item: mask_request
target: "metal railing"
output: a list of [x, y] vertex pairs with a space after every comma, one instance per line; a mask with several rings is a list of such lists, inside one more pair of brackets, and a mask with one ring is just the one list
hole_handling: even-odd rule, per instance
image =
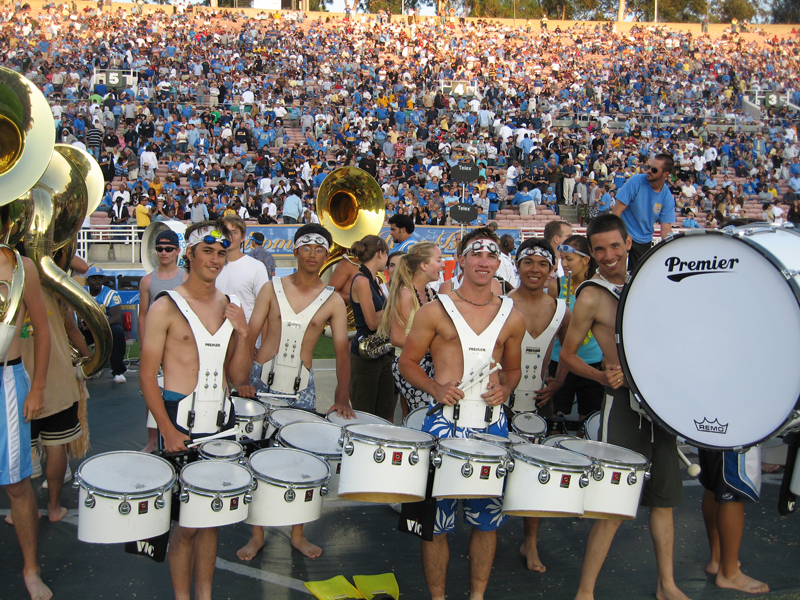
[[139, 237], [140, 230], [134, 225], [95, 225], [88, 227], [83, 227], [78, 233], [76, 253], [85, 260], [89, 260], [89, 247], [95, 248], [99, 246], [108, 246], [106, 260], [117, 262], [123, 262], [140, 263], [140, 251], [141, 241]]

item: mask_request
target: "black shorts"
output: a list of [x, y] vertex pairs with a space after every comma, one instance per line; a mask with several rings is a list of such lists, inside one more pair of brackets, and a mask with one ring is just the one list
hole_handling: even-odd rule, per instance
[[[573, 404], [577, 395], [578, 415], [587, 416], [601, 409], [604, 396], [604, 387], [598, 382], [568, 372], [563, 385], [554, 395], [551, 402], [539, 409], [539, 414], [546, 416], [561, 413], [568, 416], [571, 412]], [[555, 361], [551, 361], [549, 367], [550, 376], [554, 378], [559, 364]], [[598, 370], [602, 370], [602, 362], [589, 365]], [[549, 410], [551, 414], [546, 414]]]
[[60, 412], [40, 419], [31, 420], [31, 440], [34, 444], [37, 439], [41, 438], [41, 444], [45, 446], [54, 446], [63, 445], [73, 441], [81, 437], [82, 433], [78, 415], [78, 402], [75, 402], [72, 406]]
[[761, 448], [755, 447], [742, 454], [732, 451], [715, 451], [703, 449], [699, 449], [699, 462], [701, 469], [699, 480], [705, 489], [713, 492], [717, 503], [734, 502], [750, 503], [758, 500], [760, 496], [761, 472]]

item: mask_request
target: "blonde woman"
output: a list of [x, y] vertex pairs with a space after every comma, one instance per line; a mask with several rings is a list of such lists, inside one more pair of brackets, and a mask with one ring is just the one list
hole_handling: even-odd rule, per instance
[[[423, 305], [436, 300], [436, 293], [428, 286], [437, 281], [444, 264], [441, 251], [436, 243], [424, 241], [411, 246], [407, 254], [400, 257], [392, 275], [389, 296], [378, 330], [379, 334], [389, 336], [391, 342], [398, 350], [402, 350], [412, 325], [415, 313]], [[410, 386], [400, 374], [397, 367], [399, 352], [395, 352], [392, 370], [395, 385], [405, 401], [401, 407], [404, 418], [411, 410], [428, 404], [428, 394]], [[433, 377], [433, 365], [429, 354], [419, 363], [429, 376]]]

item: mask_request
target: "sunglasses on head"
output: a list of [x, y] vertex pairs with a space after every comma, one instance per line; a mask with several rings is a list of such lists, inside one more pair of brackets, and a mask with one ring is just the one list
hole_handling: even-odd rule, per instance
[[169, 253], [177, 250], [177, 248], [172, 246], [156, 246], [155, 248], [156, 252], [160, 253], [165, 252]]
[[558, 251], [565, 254], [577, 254], [581, 256], [588, 257], [588, 255], [568, 245], [558, 245], [557, 248]]

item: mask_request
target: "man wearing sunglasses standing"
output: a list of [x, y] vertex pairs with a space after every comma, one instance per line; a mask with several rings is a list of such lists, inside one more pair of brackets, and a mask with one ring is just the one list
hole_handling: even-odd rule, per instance
[[612, 213], [622, 218], [633, 241], [628, 257], [627, 270], [631, 271], [652, 245], [655, 222], [660, 222], [660, 233], [662, 240], [671, 233], [672, 225], [676, 220], [674, 198], [666, 182], [673, 170], [675, 164], [670, 154], [659, 154], [650, 160], [645, 173], [632, 176], [616, 194], [616, 203], [612, 209]]
[[[156, 238], [155, 246], [158, 262], [155, 270], [147, 274], [140, 280], [139, 291], [138, 338], [142, 347], [144, 341], [147, 313], [152, 303], [161, 292], [174, 289], [185, 282], [188, 277], [188, 273], [179, 266], [179, 257], [180, 245], [177, 233], [169, 229], [159, 232]], [[157, 428], [148, 427], [148, 442], [142, 452], [150, 452], [156, 451], [157, 441]]]

